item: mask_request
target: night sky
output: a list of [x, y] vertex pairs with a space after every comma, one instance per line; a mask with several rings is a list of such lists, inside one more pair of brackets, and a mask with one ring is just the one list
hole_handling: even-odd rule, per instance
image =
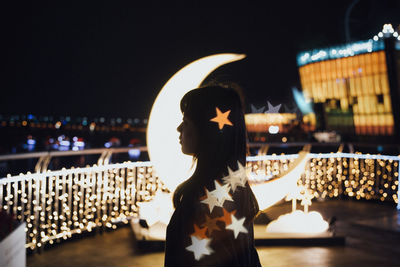
[[[301, 51], [345, 43], [344, 24], [345, 11], [352, 1], [337, 1], [277, 1], [268, 5], [233, 4], [229, 2], [217, 4], [201, 5], [137, 7], [137, 3], [125, 4], [93, 2], [94, 4], [72, 4], [68, 1], [46, 4], [34, 1], [29, 5], [13, 6], [6, 10], [7, 29], [3, 33], [9, 57], [7, 77], [11, 82], [2, 88], [1, 107], [0, 114], [18, 114], [31, 113], [41, 115], [101, 116], [113, 116], [147, 118], [154, 100], [164, 83], [180, 68], [199, 58], [213, 54], [227, 52], [246, 53], [247, 59], [223, 66], [213, 73], [210, 79], [234, 81], [243, 87], [247, 99], [247, 104], [266, 105], [267, 100], [275, 104], [293, 102], [290, 87], [300, 86], [295, 56]], [[360, 0], [351, 12], [350, 28], [353, 40], [363, 40], [371, 38], [381, 30], [384, 23], [400, 24], [400, 0]]]

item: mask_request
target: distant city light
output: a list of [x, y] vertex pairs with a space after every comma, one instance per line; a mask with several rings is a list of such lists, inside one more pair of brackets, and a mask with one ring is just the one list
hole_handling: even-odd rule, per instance
[[279, 126], [277, 126], [271, 125], [268, 130], [270, 134], [277, 134], [279, 131]]
[[28, 145], [35, 145], [36, 144], [36, 140], [32, 139], [28, 139], [27, 142]]
[[130, 149], [128, 152], [130, 158], [133, 159], [138, 159], [141, 153], [140, 149]]
[[60, 146], [64, 146], [69, 147], [70, 145], [70, 141], [66, 140], [64, 140], [60, 142]]
[[92, 122], [89, 127], [90, 131], [94, 131], [96, 127], [96, 124], [93, 122]]
[[74, 141], [72, 149], [74, 151], [83, 150], [85, 147], [85, 142], [80, 138], [74, 137], [73, 139]]

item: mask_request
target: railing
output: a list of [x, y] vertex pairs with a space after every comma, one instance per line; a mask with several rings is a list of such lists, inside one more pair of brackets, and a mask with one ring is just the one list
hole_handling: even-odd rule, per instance
[[[116, 229], [115, 222], [126, 222], [138, 214], [137, 202], [150, 200], [158, 189], [165, 190], [162, 183], [154, 173], [150, 162], [125, 163], [67, 169], [42, 173], [26, 174], [0, 179], [0, 206], [12, 213], [21, 221], [27, 221], [27, 238], [26, 247], [33, 250], [72, 236], [73, 234], [104, 227]], [[400, 157], [337, 153], [329, 154], [309, 154], [309, 161], [306, 166], [305, 171], [300, 178], [299, 183], [312, 190], [315, 196], [321, 198], [332, 198], [342, 196], [358, 199], [372, 199], [393, 202], [398, 204], [399, 164]], [[298, 155], [284, 155], [272, 156], [266, 156], [248, 157], [248, 165], [252, 171], [249, 179], [262, 177], [268, 179], [286, 170]]]
[[152, 175], [152, 165], [148, 162], [134, 163], [129, 162], [125, 163], [74, 169], [65, 169], [58, 171], [50, 171], [43, 173], [28, 174], [0, 179], [0, 205], [5, 210], [14, 214], [18, 220], [27, 222], [27, 242], [26, 246], [32, 249], [39, 248], [47, 242], [51, 244], [55, 241], [69, 238], [75, 233], [79, 233], [99, 227], [116, 228], [113, 223], [121, 221], [126, 222], [137, 213], [136, 202], [149, 200], [155, 190], [163, 186], [159, 180]]
[[120, 153], [127, 153], [132, 150], [139, 150], [140, 152], [147, 151], [147, 147], [142, 146], [140, 147], [132, 147], [110, 148], [103, 148], [89, 149], [73, 151], [70, 150], [66, 151], [45, 151], [41, 152], [25, 153], [4, 155], [0, 155], [0, 161], [8, 161], [28, 159], [33, 159], [37, 158], [38, 160], [34, 168], [35, 172], [42, 172], [47, 171], [48, 166], [52, 158], [56, 158], [70, 156], [96, 155], [96, 154], [100, 155], [97, 161], [98, 165], [102, 165], [110, 163], [110, 160], [113, 155]]
[[[332, 198], [342, 196], [358, 199], [387, 201], [396, 203], [399, 210], [400, 206], [399, 200], [400, 192], [399, 188], [400, 156], [388, 156], [363, 154], [341, 153], [317, 154], [309, 153], [309, 160], [306, 165], [305, 171], [301, 176], [298, 183], [311, 190], [316, 198]], [[250, 179], [252, 175], [256, 178], [262, 176], [269, 178], [279, 175], [280, 172], [288, 169], [288, 165], [296, 159], [298, 155], [271, 155], [248, 157], [247, 162], [252, 169]]]

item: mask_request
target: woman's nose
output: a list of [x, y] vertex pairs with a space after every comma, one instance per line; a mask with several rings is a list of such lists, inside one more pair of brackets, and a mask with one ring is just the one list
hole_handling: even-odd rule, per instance
[[181, 132], [182, 123], [177, 127], [177, 131], [180, 132]]

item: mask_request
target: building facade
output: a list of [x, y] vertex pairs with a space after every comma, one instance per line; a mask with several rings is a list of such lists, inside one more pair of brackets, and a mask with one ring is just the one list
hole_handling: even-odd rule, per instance
[[344, 135], [369, 136], [400, 136], [400, 90], [399, 86], [400, 74], [400, 36], [391, 26], [385, 25], [383, 31], [370, 40], [357, 42], [329, 48], [303, 52], [299, 54], [297, 60], [302, 88], [305, 98], [311, 100], [314, 104], [314, 111], [317, 117], [316, 128], [322, 130], [334, 130]]

